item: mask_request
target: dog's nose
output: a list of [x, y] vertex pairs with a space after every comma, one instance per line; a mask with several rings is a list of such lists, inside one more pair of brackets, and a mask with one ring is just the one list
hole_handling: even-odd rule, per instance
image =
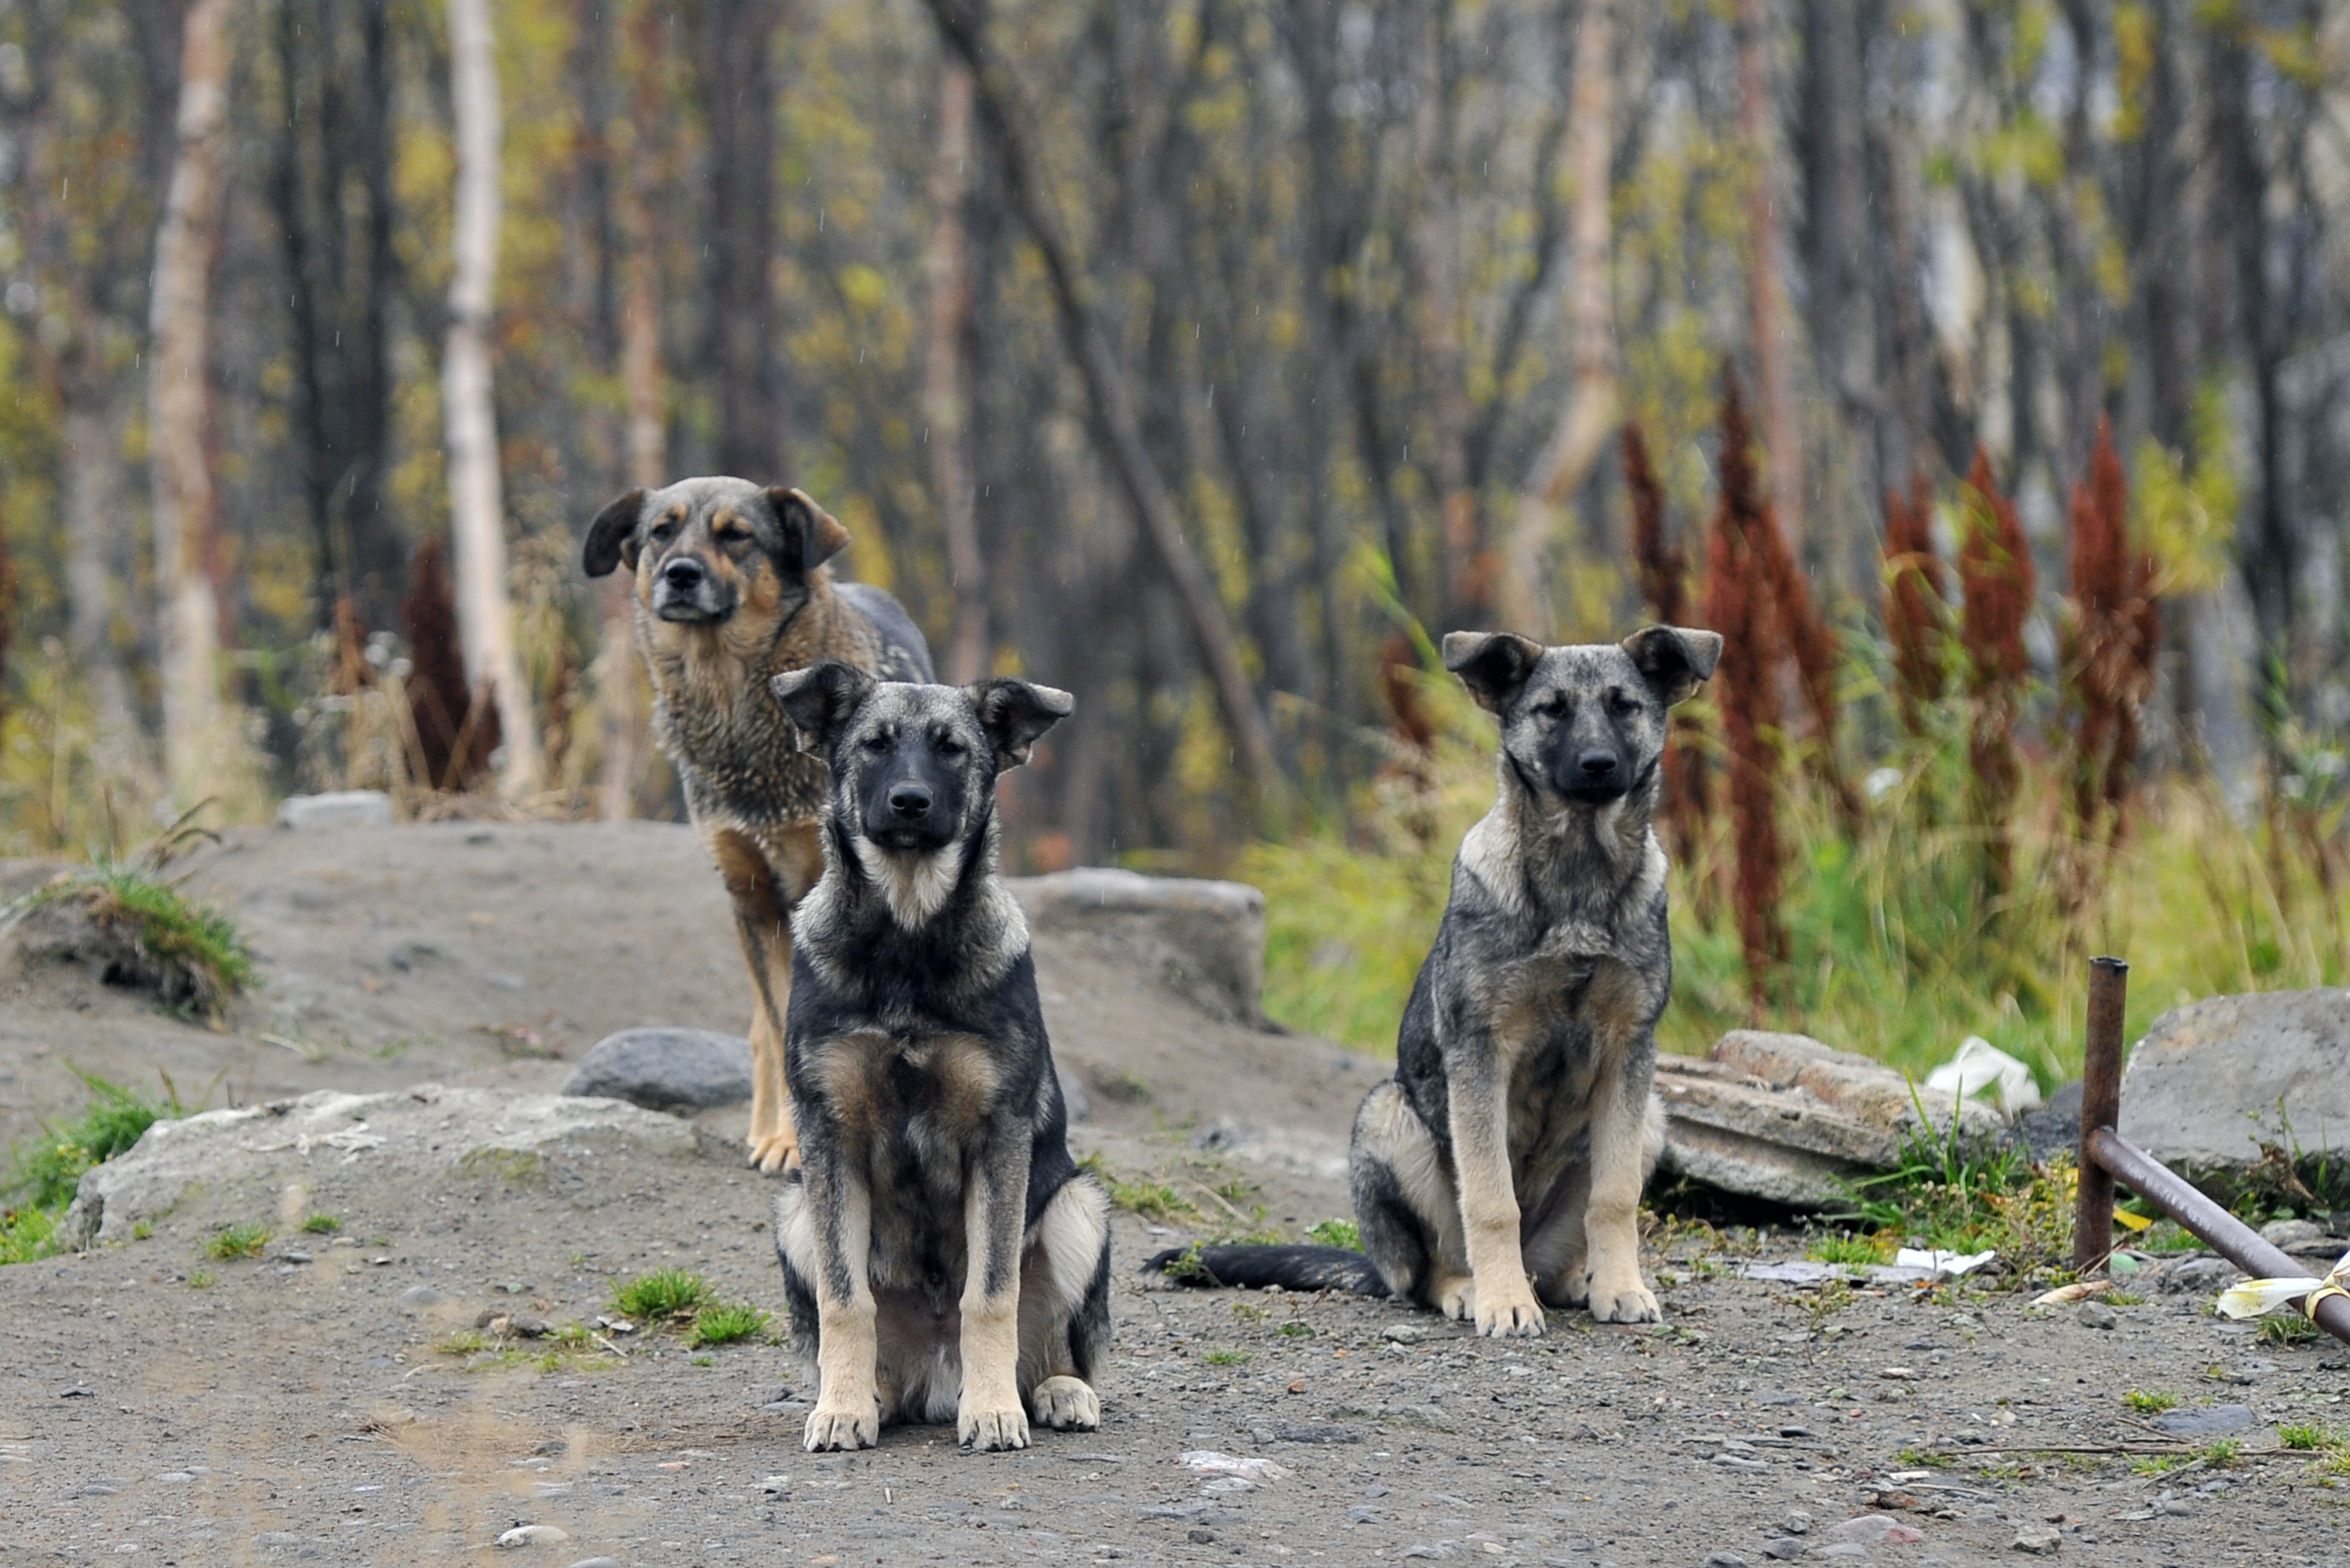
[[889, 794], [889, 804], [893, 813], [901, 817], [917, 818], [926, 815], [931, 805], [931, 793], [920, 784], [902, 784], [892, 787]]
[[673, 591], [687, 592], [699, 587], [706, 573], [702, 564], [691, 558], [681, 558], [669, 562], [663, 568], [662, 576], [665, 582]]
[[1594, 779], [1603, 778], [1614, 772], [1618, 765], [1618, 758], [1613, 752], [1595, 749], [1582, 753], [1577, 760], [1583, 774]]

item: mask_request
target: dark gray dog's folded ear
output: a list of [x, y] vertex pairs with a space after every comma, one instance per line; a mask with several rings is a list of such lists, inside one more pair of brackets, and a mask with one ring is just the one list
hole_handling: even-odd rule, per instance
[[1446, 634], [1440, 651], [1445, 667], [1462, 681], [1480, 705], [1499, 716], [1506, 712], [1544, 654], [1543, 645], [1518, 634], [1504, 632], [1454, 632]]
[[1035, 742], [1074, 710], [1074, 698], [1066, 691], [1012, 678], [992, 678], [963, 688], [995, 750], [998, 772], [1026, 763]]
[[1659, 625], [1644, 628], [1625, 639], [1621, 645], [1663, 702], [1669, 707], [1688, 699], [1714, 672], [1724, 641], [1718, 632]]
[[782, 544], [777, 564], [786, 572], [798, 574], [810, 572], [844, 548], [851, 541], [847, 528], [797, 487], [770, 487], [765, 493], [780, 525]]
[[850, 665], [833, 659], [806, 668], [780, 674], [770, 680], [770, 691], [795, 729], [801, 751], [827, 755], [841, 730], [878, 684], [870, 675]]
[[639, 551], [636, 535], [646, 492], [640, 487], [632, 489], [608, 504], [591, 523], [584, 542], [583, 568], [588, 577], [601, 577], [625, 564], [632, 572], [637, 565]]

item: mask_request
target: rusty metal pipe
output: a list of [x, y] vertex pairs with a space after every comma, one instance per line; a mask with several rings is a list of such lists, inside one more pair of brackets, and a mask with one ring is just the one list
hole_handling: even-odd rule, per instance
[[[2154, 1158], [2127, 1142], [2110, 1127], [2100, 1127], [2085, 1142], [2090, 1162], [2124, 1182], [2241, 1269], [2256, 1278], [2306, 1277], [2323, 1272], [2323, 1265], [2314, 1268], [2290, 1258]], [[2340, 1339], [2350, 1343], [2350, 1299], [2334, 1295], [2320, 1303], [2314, 1318], [2319, 1325]]]
[[2097, 1131], [2118, 1126], [2127, 963], [2114, 957], [2096, 957], [2091, 961], [2088, 988], [2073, 1262], [2075, 1272], [2086, 1273], [2103, 1264], [2112, 1250], [2114, 1185], [2111, 1175], [2092, 1158], [2092, 1139]]

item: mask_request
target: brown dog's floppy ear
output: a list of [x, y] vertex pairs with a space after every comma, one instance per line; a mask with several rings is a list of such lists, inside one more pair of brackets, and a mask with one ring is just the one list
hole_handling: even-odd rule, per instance
[[1646, 628], [1623, 640], [1621, 646], [1668, 708], [1687, 699], [1714, 672], [1724, 641], [1718, 632], [1659, 626]]
[[783, 542], [779, 565], [787, 572], [802, 575], [810, 572], [844, 548], [851, 538], [841, 524], [796, 487], [770, 487], [765, 493], [781, 527]]
[[1499, 716], [1505, 713], [1543, 655], [1543, 646], [1516, 633], [1504, 632], [1454, 632], [1446, 634], [1440, 652], [1446, 668], [1459, 678], [1482, 707]]
[[800, 751], [827, 755], [843, 727], [873, 690], [877, 682], [866, 672], [840, 661], [827, 660], [807, 668], [779, 674], [771, 680], [769, 689], [797, 732]]
[[1074, 710], [1074, 699], [1068, 692], [1012, 678], [992, 678], [963, 688], [994, 748], [999, 773], [1027, 763], [1035, 742]]
[[603, 577], [623, 564], [633, 571], [637, 566], [639, 551], [635, 535], [647, 493], [640, 487], [632, 489], [607, 505], [592, 522], [586, 536], [583, 553], [583, 569], [588, 577]]

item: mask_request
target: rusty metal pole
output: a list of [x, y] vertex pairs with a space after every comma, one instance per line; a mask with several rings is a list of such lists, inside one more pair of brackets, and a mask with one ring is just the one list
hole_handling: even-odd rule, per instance
[[[2142, 1198], [2152, 1203], [2237, 1266], [2256, 1278], [2311, 1277], [2324, 1272], [2324, 1263], [2313, 1267], [2288, 1256], [2156, 1159], [2107, 1128], [2093, 1134], [2090, 1151], [2097, 1168], [2116, 1174]], [[2319, 1326], [2350, 1343], [2350, 1298], [2335, 1295], [2321, 1301], [2314, 1316]]]
[[2072, 1267], [2084, 1274], [2102, 1266], [2111, 1251], [2115, 1182], [2111, 1173], [2097, 1160], [2093, 1144], [2096, 1132], [2116, 1128], [2118, 1120], [2127, 963], [2114, 957], [2096, 957], [2090, 962], [2077, 1172], [2077, 1200]]

